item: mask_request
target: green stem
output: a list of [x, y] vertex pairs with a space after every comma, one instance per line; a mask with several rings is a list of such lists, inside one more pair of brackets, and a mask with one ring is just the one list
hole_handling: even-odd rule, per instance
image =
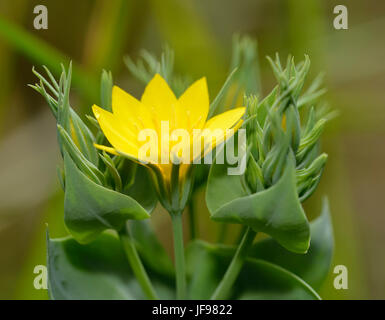
[[196, 221], [196, 216], [194, 200], [194, 193], [193, 195], [192, 193], [191, 198], [188, 203], [188, 210], [189, 224], [190, 236], [191, 240], [194, 240], [197, 236], [196, 228], [197, 230]]
[[240, 230], [236, 240], [235, 245], [239, 245], [241, 242], [246, 231], [248, 227], [244, 225], [243, 224]]
[[241, 242], [238, 247], [236, 252], [225, 274], [211, 298], [213, 300], [221, 300], [226, 299], [229, 293], [231, 288], [238, 276], [240, 272], [244, 262], [247, 256], [248, 251], [252, 244], [256, 234], [250, 227], [248, 227], [243, 237]]
[[177, 299], [185, 299], [186, 289], [186, 282], [185, 261], [184, 254], [183, 235], [182, 212], [179, 213], [171, 214], [173, 231], [174, 249], [175, 259], [176, 279], [176, 283]]
[[155, 300], [158, 299], [155, 291], [142, 263], [135, 247], [134, 241], [127, 226], [119, 233], [121, 242], [124, 248], [126, 255], [134, 274], [142, 289], [147, 298], [151, 300]]
[[217, 243], [224, 243], [225, 240], [228, 232], [228, 224], [226, 223], [220, 223], [219, 228], [219, 230], [217, 239]]

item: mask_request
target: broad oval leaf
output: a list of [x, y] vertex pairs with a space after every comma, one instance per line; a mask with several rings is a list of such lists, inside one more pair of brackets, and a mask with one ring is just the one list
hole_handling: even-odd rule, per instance
[[[48, 286], [50, 299], [69, 300], [75, 299], [79, 300], [100, 299], [104, 300], [113, 299], [145, 299], [141, 289], [134, 276], [127, 261], [121, 245], [116, 236], [107, 233], [103, 233], [92, 243], [85, 245], [81, 245], [74, 239], [70, 237], [63, 239], [47, 239], [48, 253]], [[147, 271], [159, 296], [164, 299], [174, 299], [173, 286], [173, 281], [159, 275], [146, 265]]]
[[[320, 299], [319, 295], [304, 281], [296, 275], [285, 269], [275, 264], [260, 259], [248, 258], [245, 262], [243, 267], [236, 281], [233, 286], [229, 299], [259, 299], [266, 300], [270, 299], [279, 300], [304, 299], [316, 300]], [[211, 245], [202, 241], [197, 241], [190, 246], [188, 255], [189, 269], [191, 280], [189, 289], [190, 299], [209, 299], [223, 276], [232, 257], [228, 251], [224, 255], [223, 248]]]
[[149, 218], [149, 215], [143, 207], [134, 199], [126, 195], [114, 191], [97, 184], [91, 180], [79, 170], [68, 154], [64, 154], [65, 184], [64, 215], [65, 223], [69, 231], [78, 242], [82, 243], [86, 243], [91, 241], [104, 230], [109, 229], [120, 230], [128, 219], [139, 220]]
[[[295, 274], [308, 283], [312, 288], [319, 289], [330, 271], [332, 261], [334, 242], [332, 226], [327, 198], [324, 198], [322, 209], [320, 216], [310, 222], [311, 240], [309, 249], [306, 254], [299, 254], [293, 253], [285, 249], [270, 237], [256, 242], [248, 252], [249, 257], [270, 262], [279, 266]], [[215, 245], [215, 251], [220, 255], [231, 257], [235, 254], [236, 246], [219, 245]]]
[[215, 163], [212, 165], [207, 187], [206, 198], [208, 208], [211, 214], [211, 218], [216, 221], [242, 224], [250, 227], [257, 232], [264, 232], [272, 237], [288, 250], [298, 253], [304, 253], [308, 250], [310, 241], [310, 233], [309, 224], [303, 209], [297, 195], [296, 186], [295, 168], [292, 157], [289, 157], [282, 177], [270, 188], [254, 194], [247, 195], [242, 187], [240, 176], [231, 176], [227, 174], [227, 165], [219, 165]]
[[253, 259], [248, 259], [238, 278], [236, 285], [236, 289], [234, 293], [234, 298], [241, 299], [286, 300], [321, 300], [320, 296], [316, 293], [314, 289], [299, 277], [287, 270], [279, 266], [263, 260]]
[[277, 242], [270, 238], [257, 242], [250, 251], [249, 254], [252, 257], [265, 260], [276, 264], [292, 272], [300, 277], [315, 289], [319, 289], [324, 281], [330, 270], [332, 261], [334, 242], [333, 233], [328, 202], [325, 197], [320, 216], [310, 223], [311, 237], [310, 247], [307, 253], [303, 255], [289, 252], [279, 245]]

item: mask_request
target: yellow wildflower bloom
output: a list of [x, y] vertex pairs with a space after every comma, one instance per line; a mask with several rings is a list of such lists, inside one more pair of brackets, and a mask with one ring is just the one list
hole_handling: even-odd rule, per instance
[[[172, 136], [169, 140], [169, 145], [163, 144], [162, 129], [163, 123], [166, 122], [170, 133], [177, 129], [184, 129], [191, 139], [185, 147], [193, 150], [196, 143], [200, 143], [203, 139], [203, 133], [206, 128], [213, 132], [217, 129], [221, 129], [224, 133], [228, 129], [233, 128], [235, 132], [242, 123], [241, 119], [246, 108], [237, 108], [226, 112], [207, 120], [209, 109], [209, 99], [206, 78], [202, 78], [193, 83], [178, 99], [160, 75], [156, 74], [146, 87], [140, 101], [118, 87], [114, 85], [112, 95], [112, 113], [94, 105], [93, 112], [104, 134], [112, 147], [96, 145], [99, 149], [115, 154], [119, 154], [141, 162], [146, 162], [140, 154], [141, 147], [145, 144], [139, 137], [141, 131], [150, 129], [157, 133], [160, 142], [157, 154], [152, 164], [159, 168], [165, 181], [170, 181], [171, 177], [172, 160], [175, 155], [171, 151], [179, 141], [173, 141]], [[214, 141], [209, 146], [202, 145], [198, 159], [209, 152], [228, 137], [214, 133]], [[198, 158], [192, 154], [181, 160], [181, 177], [186, 171], [189, 163]], [[167, 163], [162, 163], [162, 155], [171, 160]], [[180, 157], [180, 153], [175, 156]]]

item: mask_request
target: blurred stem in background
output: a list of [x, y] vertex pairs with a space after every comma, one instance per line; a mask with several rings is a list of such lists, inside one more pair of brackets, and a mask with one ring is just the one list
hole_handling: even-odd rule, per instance
[[195, 203], [196, 201], [195, 196], [195, 192], [192, 192], [190, 201], [189, 201], [187, 205], [189, 224], [188, 222], [189, 227], [190, 239], [193, 240], [199, 237], [198, 226], [197, 216]]
[[143, 16], [148, 12], [148, 5], [147, 0], [137, 1], [118, 0], [114, 1], [97, 0], [93, 9], [87, 33], [85, 38], [84, 53], [84, 59], [90, 72], [98, 72], [103, 69], [108, 69], [114, 73], [118, 67], [122, 67], [123, 61], [123, 57], [128, 44], [130, 50], [140, 38], [140, 34], [143, 30], [143, 25], [146, 20]]
[[225, 223], [220, 223], [219, 226], [219, 230], [216, 243], [224, 243], [226, 239], [229, 227], [229, 224]]
[[[0, 91], [0, 137], [3, 129], [2, 122], [5, 117], [4, 115], [6, 106], [10, 103], [6, 100], [11, 97], [7, 96], [12, 90], [14, 79], [14, 75], [12, 71], [15, 61], [15, 57], [11, 48], [0, 42], [0, 84], [1, 82]], [[27, 3], [23, 2], [16, 1], [14, 2], [0, 3], [0, 10], [2, 13], [13, 17], [15, 21], [22, 21], [26, 13]]]
[[323, 59], [325, 51], [325, 47], [323, 41], [325, 34], [324, 18], [323, 7], [324, 1], [320, 0], [314, 0], [310, 1], [306, 0], [282, 0], [287, 3], [288, 36], [289, 42], [288, 47], [291, 54], [298, 59], [302, 59], [305, 53], [311, 56], [312, 68], [313, 72], [318, 72], [324, 68], [324, 63]]
[[207, 23], [199, 15], [195, 7], [195, 2], [191, 1], [167, 0], [150, 0], [152, 14], [157, 22], [157, 26], [162, 36], [175, 51], [175, 61], [176, 67], [181, 73], [190, 75], [194, 78], [200, 77], [204, 74], [209, 80], [209, 86], [212, 90], [217, 91], [225, 76], [226, 72], [224, 55], [224, 51], [209, 28]]
[[[47, 66], [56, 76], [59, 76], [61, 72], [61, 63], [67, 64], [71, 59], [52, 47], [44, 41], [36, 37], [2, 16], [0, 16], [0, 38], [6, 41], [12, 48], [28, 58], [34, 63]], [[73, 81], [75, 86], [79, 88], [81, 92], [88, 101], [96, 101], [98, 94], [98, 79], [87, 73], [74, 63], [73, 70]]]

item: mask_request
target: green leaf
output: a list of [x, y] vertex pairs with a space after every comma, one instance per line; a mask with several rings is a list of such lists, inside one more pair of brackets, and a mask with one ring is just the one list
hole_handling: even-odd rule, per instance
[[99, 160], [97, 151], [94, 145], [95, 140], [94, 136], [90, 130], [76, 113], [71, 107], [70, 112], [71, 118], [74, 131], [73, 137], [76, 141], [80, 149], [86, 158], [87, 159], [96, 166], [98, 165], [98, 160]]
[[213, 116], [219, 104], [229, 89], [231, 84], [233, 83], [233, 79], [237, 71], [237, 70], [236, 66], [230, 73], [227, 77], [223, 85], [213, 101], [210, 105], [209, 113], [207, 117], [209, 119]]
[[258, 104], [258, 108], [257, 117], [259, 125], [263, 128], [270, 109], [274, 104], [277, 98], [278, 92], [278, 85]]
[[135, 240], [135, 244], [137, 249], [139, 253], [142, 258], [144, 264], [154, 270], [158, 273], [165, 276], [173, 278], [174, 273], [174, 269], [173, 264], [170, 258], [163, 247], [158, 240], [150, 224], [149, 219], [144, 221], [130, 221], [130, 228], [132, 235]]
[[138, 165], [135, 172], [135, 179], [133, 183], [129, 187], [124, 190], [124, 193], [130, 197], [136, 200], [146, 211], [151, 213], [155, 208], [157, 204], [158, 200], [156, 192], [153, 186], [152, 180], [149, 175], [148, 169], [141, 165]]
[[[194, 78], [200, 77], [203, 69], [206, 75], [215, 85], [224, 73], [224, 58], [223, 51], [217, 40], [204, 19], [199, 12], [198, 3], [192, 2], [188, 5], [178, 0], [150, 0], [151, 13], [155, 23], [157, 23], [159, 32], [172, 48], [178, 53], [175, 57], [175, 68], [185, 74], [189, 74]], [[190, 45], [194, 43], [194, 48]]]
[[[127, 261], [120, 243], [116, 236], [105, 233], [99, 236], [95, 241], [89, 244], [85, 245], [80, 244], [72, 238], [56, 239], [47, 239], [48, 255], [48, 288], [51, 299], [58, 299], [63, 300], [78, 299], [82, 300], [93, 299], [145, 299], [140, 287], [135, 279]], [[174, 299], [172, 283], [167, 282], [147, 268], [150, 277], [160, 297], [164, 299]]]
[[112, 112], [112, 95], [113, 83], [113, 79], [111, 71], [102, 70], [101, 83], [101, 107], [108, 111]]
[[[286, 299], [309, 299], [313, 300], [320, 299], [318, 295], [307, 283], [291, 272], [275, 264], [266, 261], [250, 258], [246, 261], [232, 289], [229, 299]], [[209, 244], [202, 241], [198, 241], [191, 244], [187, 256], [191, 280], [189, 289], [190, 299], [209, 299], [226, 270], [231, 258], [225, 250], [225, 255], [221, 247]]]
[[258, 95], [261, 93], [260, 73], [260, 69], [258, 55], [257, 41], [254, 39], [247, 36], [243, 36], [235, 35], [233, 38], [233, 44], [231, 64], [231, 69], [236, 67], [240, 69], [236, 77], [237, 90], [240, 94], [241, 89], [247, 95], [251, 94]]
[[254, 299], [277, 300], [290, 300], [294, 299], [303, 300], [319, 300], [321, 299], [317, 293], [304, 281], [292, 273], [274, 264], [261, 260], [253, 259], [249, 259], [245, 265], [239, 276], [235, 296], [238, 299]]
[[289, 157], [282, 177], [270, 188], [247, 196], [242, 185], [240, 176], [228, 176], [226, 166], [213, 163], [209, 177], [206, 196], [207, 205], [213, 220], [222, 222], [243, 224], [250, 227], [257, 232], [264, 232], [272, 237], [288, 250], [298, 253], [304, 253], [308, 250], [310, 239], [309, 223], [299, 201], [296, 189], [296, 182], [295, 169], [292, 157]]
[[93, 182], [78, 169], [75, 164], [69, 156], [65, 153], [64, 157], [65, 179], [65, 195], [64, 204], [65, 222], [70, 232], [78, 242], [85, 243], [91, 241], [101, 232], [107, 229], [111, 229], [120, 230], [128, 219], [139, 220], [149, 218], [149, 215], [143, 207], [135, 200], [128, 196], [106, 188]]
[[310, 223], [311, 237], [310, 247], [308, 251], [305, 255], [295, 254], [286, 250], [279, 245], [271, 238], [260, 241], [255, 244], [249, 253], [251, 257], [262, 259], [276, 264], [292, 272], [302, 278], [314, 288], [319, 289], [326, 277], [330, 269], [332, 260], [334, 241], [328, 202], [326, 197], [323, 202], [323, 208], [320, 216]]
[[65, 153], [68, 153], [73, 160], [80, 169], [84, 173], [93, 181], [97, 183], [101, 183], [104, 179], [103, 175], [97, 167], [92, 163], [86, 159], [67, 132], [59, 125], [57, 125], [58, 133], [61, 146], [63, 153], [63, 158]]
[[228, 175], [227, 169], [232, 166], [225, 164], [219, 164], [214, 162], [211, 166], [208, 179], [206, 193], [206, 202], [210, 213], [216, 212], [220, 208], [234, 200], [245, 197], [247, 194], [244, 188], [241, 180], [241, 176], [237, 175]]

